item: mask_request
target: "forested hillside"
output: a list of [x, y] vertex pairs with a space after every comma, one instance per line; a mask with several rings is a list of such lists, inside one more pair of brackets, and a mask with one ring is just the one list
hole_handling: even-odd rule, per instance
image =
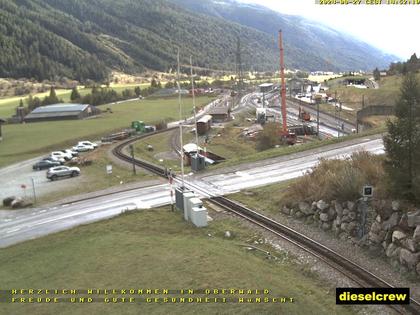
[[[242, 58], [245, 69], [267, 70], [277, 70], [278, 53], [276, 38], [255, 25], [246, 25], [240, 21], [228, 21], [226, 17], [192, 12], [190, 7], [181, 2], [177, 3], [161, 0], [13, 0], [0, 0], [0, 77], [25, 77], [39, 80], [66, 77], [84, 81], [89, 78], [98, 81], [105, 81], [112, 69], [128, 73], [139, 73], [146, 68], [154, 70], [165, 71], [172, 69], [176, 61], [176, 47], [180, 46], [182, 62], [186, 63], [192, 54], [196, 64], [202, 67], [220, 69], [235, 69], [235, 55], [237, 48], [237, 37], [241, 38]], [[328, 59], [323, 55], [332, 48], [319, 45], [319, 51], [305, 49], [308, 38], [302, 37], [298, 43], [292, 40], [293, 28], [285, 34], [286, 60], [286, 67], [308, 70], [346, 70], [370, 67], [368, 56], [362, 61], [350, 51], [342, 53], [346, 48], [351, 50], [351, 42], [344, 42], [340, 55], [329, 55]], [[378, 59], [371, 67], [382, 66], [387, 60]]]

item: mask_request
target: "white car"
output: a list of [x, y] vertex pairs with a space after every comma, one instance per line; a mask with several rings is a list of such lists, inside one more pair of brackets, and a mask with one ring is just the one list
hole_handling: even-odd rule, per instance
[[71, 159], [73, 157], [72, 154], [68, 153], [65, 153], [61, 151], [54, 151], [50, 153], [50, 156], [53, 157], [62, 158], [66, 160], [67, 161]]
[[98, 146], [97, 144], [89, 141], [79, 141], [78, 144], [79, 145], [93, 146], [95, 148], [99, 147]]
[[60, 152], [66, 153], [71, 155], [72, 157], [77, 156], [78, 156], [78, 152], [70, 149], [66, 149], [64, 150], [60, 150]]
[[95, 148], [95, 147], [91, 145], [89, 145], [79, 144], [75, 146], [71, 149], [78, 152], [84, 152], [92, 150], [96, 149]]

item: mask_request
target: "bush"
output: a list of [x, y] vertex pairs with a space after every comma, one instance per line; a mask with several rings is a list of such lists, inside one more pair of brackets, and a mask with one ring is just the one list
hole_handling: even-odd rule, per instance
[[273, 123], [268, 123], [264, 125], [264, 130], [258, 134], [256, 147], [258, 151], [261, 151], [266, 150], [272, 148], [276, 145], [282, 144], [281, 143], [281, 136], [280, 138], [281, 130], [279, 124]]
[[323, 199], [324, 200], [353, 200], [361, 197], [362, 187], [367, 184], [375, 185], [375, 196], [383, 195], [385, 190], [383, 181], [381, 179], [384, 174], [382, 166], [383, 157], [373, 155], [367, 152], [357, 152], [350, 157], [344, 160], [326, 160], [322, 159], [319, 164], [305, 175], [297, 180], [291, 185], [286, 198], [290, 202], [298, 200], [311, 201]]

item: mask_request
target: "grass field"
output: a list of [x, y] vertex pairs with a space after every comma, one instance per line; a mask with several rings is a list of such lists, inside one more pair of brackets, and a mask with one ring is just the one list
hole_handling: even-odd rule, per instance
[[[15, 112], [15, 108], [19, 105], [21, 98], [23, 101], [25, 106], [27, 106], [27, 100], [29, 95], [24, 95], [20, 96], [10, 97], [4, 98], [0, 98], [0, 118], [6, 118], [12, 116]], [[119, 93], [126, 89], [133, 89], [137, 86], [139, 86], [143, 89], [148, 87], [151, 85], [148, 83], [144, 83], [140, 84], [111, 84], [110, 87]], [[70, 102], [71, 89], [57, 89], [56, 92], [57, 96], [65, 102]], [[92, 89], [88, 88], [80, 87], [78, 90], [81, 96], [91, 93]], [[33, 97], [37, 97], [41, 99], [48, 95], [49, 95], [49, 90], [46, 92], [33, 94]]]
[[[169, 208], [163, 208], [126, 214], [110, 220], [83, 226], [0, 250], [0, 284], [2, 289], [129, 289], [167, 289], [171, 290], [190, 289], [269, 289], [271, 297], [293, 297], [294, 303], [251, 303], [153, 304], [92, 303], [22, 304], [2, 304], [1, 314], [137, 314], [330, 314], [356, 314], [351, 307], [335, 306], [335, 289], [330, 287], [309, 270], [310, 266], [298, 263], [286, 252], [273, 252], [271, 248], [264, 245], [256, 245], [272, 252], [279, 260], [266, 260], [266, 255], [258, 251], [250, 251], [239, 245], [260, 237], [255, 231], [248, 230], [233, 219], [216, 219], [206, 228], [197, 229], [183, 221], [180, 213], [171, 212]], [[223, 237], [225, 230], [231, 231], [233, 238], [227, 239]], [[169, 297], [191, 297], [176, 294]], [[136, 298], [151, 297], [137, 294]], [[224, 297], [219, 294], [208, 297]], [[238, 298], [229, 294], [229, 298]]]
[[[178, 101], [176, 97], [169, 99], [161, 99], [133, 101], [112, 105], [112, 109], [113, 113], [103, 113], [100, 117], [86, 120], [59, 121], [6, 125], [3, 126], [3, 140], [0, 144], [0, 167], [18, 161], [27, 159], [48, 152], [49, 150], [62, 148], [72, 146], [79, 140], [85, 139], [94, 140], [112, 131], [130, 127], [131, 121], [136, 120], [142, 120], [149, 124], [164, 119], [176, 120], [179, 116], [178, 111]], [[186, 117], [191, 114], [192, 102], [191, 98], [183, 98], [183, 116]], [[209, 103], [213, 98], [202, 96], [196, 99], [196, 105], [201, 105]], [[110, 105], [104, 105], [102, 108]]]

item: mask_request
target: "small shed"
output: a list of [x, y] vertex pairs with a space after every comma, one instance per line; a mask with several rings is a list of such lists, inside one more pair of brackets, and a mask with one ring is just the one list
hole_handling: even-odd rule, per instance
[[262, 93], [266, 93], [272, 90], [273, 88], [273, 83], [264, 83], [260, 85], [259, 84], [260, 92]]
[[27, 122], [51, 121], [60, 120], [72, 120], [83, 119], [100, 113], [100, 110], [91, 105], [85, 104], [68, 104], [60, 103], [62, 104], [57, 104], [39, 107], [33, 110], [32, 112], [25, 116], [24, 121]]
[[213, 122], [222, 122], [226, 121], [230, 119], [230, 108], [227, 106], [217, 106], [210, 110], [210, 113], [209, 113], [212, 117]]
[[202, 135], [209, 131], [211, 127], [212, 120], [212, 116], [210, 115], [205, 115], [197, 121], [197, 125], [196, 126], [198, 134]]

